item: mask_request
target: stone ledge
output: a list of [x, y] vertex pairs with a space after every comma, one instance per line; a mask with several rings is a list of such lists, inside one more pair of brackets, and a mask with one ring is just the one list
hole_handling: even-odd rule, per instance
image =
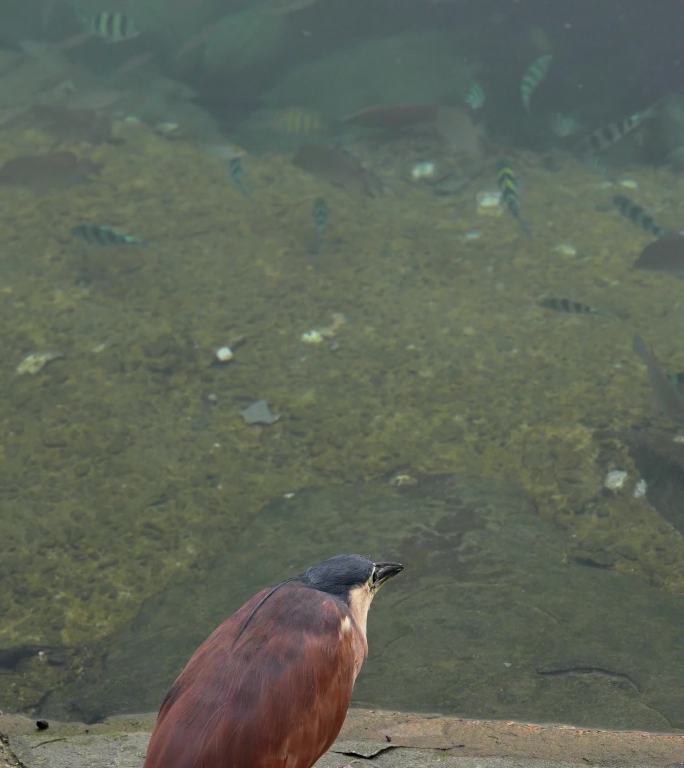
[[[468, 768], [571, 768], [593, 766], [617, 768], [684, 768], [684, 733], [658, 733], [631, 731], [608, 731], [559, 725], [544, 725], [504, 721], [467, 720], [462, 718], [352, 709], [339, 739], [318, 764], [322, 768]], [[140, 768], [155, 715], [112, 716], [102, 723], [90, 725], [51, 722], [49, 730], [37, 731], [33, 720], [22, 716], [0, 715], [0, 731], [3, 741], [0, 750], [5, 765], [26, 768]]]

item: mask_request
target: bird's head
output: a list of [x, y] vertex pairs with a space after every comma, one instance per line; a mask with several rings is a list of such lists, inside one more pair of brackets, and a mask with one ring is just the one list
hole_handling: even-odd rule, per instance
[[374, 562], [360, 555], [338, 555], [308, 569], [300, 578], [302, 582], [320, 591], [328, 593], [344, 601], [350, 608], [355, 618], [365, 633], [366, 617], [372, 599], [383, 584], [404, 569], [402, 564], [390, 562]]

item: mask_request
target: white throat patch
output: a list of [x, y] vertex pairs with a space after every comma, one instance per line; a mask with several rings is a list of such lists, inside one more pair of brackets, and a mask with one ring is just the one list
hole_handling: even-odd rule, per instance
[[366, 636], [367, 618], [368, 612], [373, 596], [368, 584], [364, 584], [354, 588], [349, 593], [348, 601], [351, 614], [354, 620], [365, 638]]

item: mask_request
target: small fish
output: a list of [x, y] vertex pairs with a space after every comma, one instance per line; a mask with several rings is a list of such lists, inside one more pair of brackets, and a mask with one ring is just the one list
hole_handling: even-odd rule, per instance
[[117, 11], [101, 11], [91, 18], [86, 20], [87, 27], [90, 32], [107, 43], [112, 44], [118, 43], [130, 40], [138, 36], [140, 32], [133, 20], [125, 14]]
[[325, 200], [319, 197], [314, 202], [312, 208], [312, 216], [316, 232], [316, 239], [314, 248], [314, 252], [316, 256], [321, 254], [323, 243], [323, 237], [328, 227], [329, 213], [329, 208]]
[[627, 197], [622, 195], [618, 195], [613, 198], [614, 204], [623, 217], [628, 219], [639, 227], [659, 238], [668, 232], [656, 224], [653, 218], [644, 211], [644, 209], [636, 204]]
[[305, 138], [322, 136], [328, 131], [328, 125], [322, 114], [314, 110], [300, 107], [290, 107], [271, 113], [269, 119], [270, 126], [276, 131], [288, 136]]
[[675, 372], [671, 373], [667, 373], [667, 378], [674, 387], [679, 390], [683, 387], [684, 383], [684, 372]]
[[465, 103], [474, 111], [481, 109], [484, 105], [486, 101], [486, 93], [481, 84], [474, 82], [470, 87], [465, 97]]
[[251, 193], [244, 181], [244, 171], [240, 155], [236, 155], [229, 158], [227, 162], [229, 176], [233, 184], [241, 193], [247, 197], [250, 197]]
[[263, 12], [275, 15], [287, 15], [299, 11], [312, 5], [318, 0], [265, 0], [262, 4], [260, 9]]
[[382, 191], [382, 185], [379, 179], [361, 163], [358, 159], [348, 152], [342, 149], [316, 144], [307, 144], [300, 147], [292, 161], [296, 166], [313, 175], [335, 185], [340, 186], [353, 193], [373, 196]]
[[547, 75], [553, 59], [552, 54], [543, 54], [534, 60], [527, 68], [524, 73], [521, 83], [521, 95], [523, 104], [526, 110], [529, 111], [531, 98], [534, 92]]
[[500, 201], [508, 209], [511, 214], [519, 223], [521, 227], [526, 234], [530, 235], [530, 230], [528, 225], [520, 216], [519, 196], [517, 179], [508, 161], [502, 160], [497, 165], [498, 176], [497, 177], [497, 182], [500, 193]]
[[581, 124], [578, 118], [572, 115], [555, 112], [551, 114], [549, 121], [549, 125], [552, 132], [555, 136], [561, 139], [567, 138], [574, 135], [580, 130]]
[[81, 224], [71, 229], [72, 236], [77, 237], [92, 245], [105, 246], [125, 245], [129, 246], [144, 245], [144, 241], [130, 235], [122, 233], [111, 227], [103, 225], [85, 224]]
[[639, 127], [646, 121], [655, 117], [655, 104], [645, 110], [634, 113], [620, 121], [611, 123], [600, 127], [584, 138], [580, 143], [578, 149], [584, 154], [594, 155], [605, 151], [616, 144], [627, 135]]
[[646, 345], [644, 341], [639, 335], [635, 335], [633, 341], [633, 349], [646, 365], [650, 382], [658, 405], [659, 411], [673, 422], [680, 425], [684, 425], [684, 396], [671, 381], [654, 354]]
[[684, 280], [684, 234], [674, 232], [659, 238], [649, 243], [643, 250], [633, 266], [637, 269], [649, 270], [671, 275]]
[[601, 316], [607, 316], [607, 313], [585, 304], [565, 298], [549, 297], [540, 301], [540, 306], [560, 313]]

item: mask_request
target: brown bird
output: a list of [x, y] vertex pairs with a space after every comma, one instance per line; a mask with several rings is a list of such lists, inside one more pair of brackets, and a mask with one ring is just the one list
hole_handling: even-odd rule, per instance
[[386, 581], [404, 568], [398, 563], [375, 563], [359, 555], [339, 555], [275, 586], [261, 590], [218, 627], [194, 653], [164, 699], [149, 744], [144, 768], [310, 768], [335, 740], [344, 721], [356, 678], [367, 655], [366, 625], [368, 609], [375, 593]]

